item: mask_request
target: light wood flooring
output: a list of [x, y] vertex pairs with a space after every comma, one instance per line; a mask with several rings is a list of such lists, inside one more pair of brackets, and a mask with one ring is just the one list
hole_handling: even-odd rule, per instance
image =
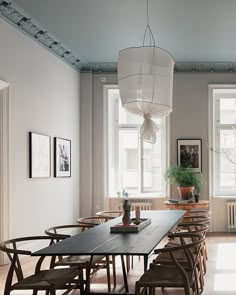
[[[207, 272], [205, 276], [205, 286], [202, 295], [236, 295], [236, 233], [209, 233], [207, 236], [207, 247], [208, 251]], [[139, 278], [143, 272], [143, 262], [142, 258], [134, 257], [134, 268], [128, 273], [128, 277], [130, 292], [133, 292], [135, 283]], [[107, 291], [106, 282], [106, 275], [105, 270], [101, 270], [93, 276], [92, 290], [102, 292], [103, 295]], [[9, 266], [2, 266], [0, 269], [0, 295], [3, 294], [6, 275]], [[117, 289], [122, 285], [122, 277], [120, 263], [120, 259], [117, 255], [116, 259], [117, 265]], [[185, 293], [180, 289], [165, 289], [164, 295], [180, 295]], [[30, 273], [32, 268], [32, 264], [26, 261], [25, 265]], [[23, 291], [12, 293], [13, 294], [30, 294], [32, 293]], [[156, 295], [163, 294], [160, 290], [156, 289]], [[150, 256], [150, 263], [154, 257], [155, 256]], [[77, 295], [80, 292], [73, 292]]]

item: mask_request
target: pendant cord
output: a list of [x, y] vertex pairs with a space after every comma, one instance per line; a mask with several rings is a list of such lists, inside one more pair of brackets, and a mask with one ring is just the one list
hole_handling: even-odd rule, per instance
[[147, 26], [149, 26], [149, 0], [147, 0], [147, 12], [146, 10], [147, 16]]
[[[143, 47], [145, 44], [146, 36], [147, 34], [147, 30], [149, 33], [149, 38], [150, 46], [156, 47], [155, 46], [155, 42], [154, 38], [149, 22], [149, 0], [147, 0], [147, 9], [146, 11], [147, 23], [144, 34], [143, 43]], [[153, 46], [152, 44], [153, 42]]]

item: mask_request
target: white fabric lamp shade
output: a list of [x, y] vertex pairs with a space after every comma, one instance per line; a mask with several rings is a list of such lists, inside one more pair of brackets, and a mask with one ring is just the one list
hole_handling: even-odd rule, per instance
[[[119, 55], [118, 68], [118, 77], [121, 101], [123, 107], [128, 111], [143, 116], [147, 121], [154, 117], [168, 116], [172, 110], [173, 73], [175, 63], [173, 57], [166, 51], [158, 47], [152, 46], [143, 46], [141, 47], [134, 47], [121, 50]], [[147, 141], [154, 143], [156, 138], [150, 138], [150, 134], [147, 139]], [[148, 133], [150, 133], [150, 122], [145, 121], [144, 124], [148, 125]], [[153, 132], [157, 133], [157, 126], [152, 126]]]

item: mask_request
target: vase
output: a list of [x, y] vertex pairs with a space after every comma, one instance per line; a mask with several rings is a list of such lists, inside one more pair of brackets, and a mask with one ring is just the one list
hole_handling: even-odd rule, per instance
[[122, 219], [123, 225], [129, 225], [131, 224], [131, 220], [130, 215], [131, 204], [129, 200], [124, 200], [123, 204], [123, 208], [124, 212]]

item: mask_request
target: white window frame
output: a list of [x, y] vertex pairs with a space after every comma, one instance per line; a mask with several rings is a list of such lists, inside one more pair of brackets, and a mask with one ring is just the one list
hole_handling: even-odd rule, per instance
[[[214, 95], [214, 90], [227, 89], [235, 89], [236, 93], [236, 84], [209, 84], [208, 87], [208, 127], [209, 132], [208, 136], [209, 152], [209, 191], [210, 197], [236, 197], [236, 191], [223, 191], [218, 189], [216, 184], [219, 183], [219, 175], [216, 170], [219, 169], [219, 158], [216, 151], [218, 147], [217, 129], [219, 129], [219, 125], [216, 118], [219, 118], [219, 114], [220, 110], [217, 101], [220, 98], [222, 98], [222, 94]], [[232, 97], [232, 94], [223, 93], [223, 98]], [[228, 124], [221, 124], [221, 129], [226, 128]], [[233, 124], [229, 124], [232, 126]]]
[[[104, 116], [103, 120], [104, 132], [104, 158], [105, 178], [104, 182], [105, 192], [106, 197], [117, 197], [115, 196], [109, 196], [108, 193], [108, 175], [109, 171], [108, 167], [109, 167], [108, 159], [107, 155], [108, 155], [108, 116], [107, 117], [108, 111], [108, 90], [111, 89], [118, 89], [118, 85], [116, 84], [105, 84], [107, 85], [103, 85], [103, 106]], [[165, 129], [166, 135], [165, 137], [166, 141], [162, 143], [166, 146], [165, 150], [162, 146], [162, 149], [165, 153], [165, 167], [169, 167], [170, 157], [170, 119], [168, 115], [165, 120], [165, 124], [166, 128]], [[162, 183], [163, 190], [161, 193], [153, 192], [144, 192], [146, 193], [141, 192], [138, 196], [139, 197], [164, 197], [168, 196], [170, 191], [170, 187], [168, 183], [164, 180], [164, 174], [163, 176], [163, 185]], [[143, 161], [141, 161], [140, 165], [143, 165]], [[143, 147], [143, 145], [141, 145], [141, 150]], [[142, 185], [141, 181], [139, 185]]]

